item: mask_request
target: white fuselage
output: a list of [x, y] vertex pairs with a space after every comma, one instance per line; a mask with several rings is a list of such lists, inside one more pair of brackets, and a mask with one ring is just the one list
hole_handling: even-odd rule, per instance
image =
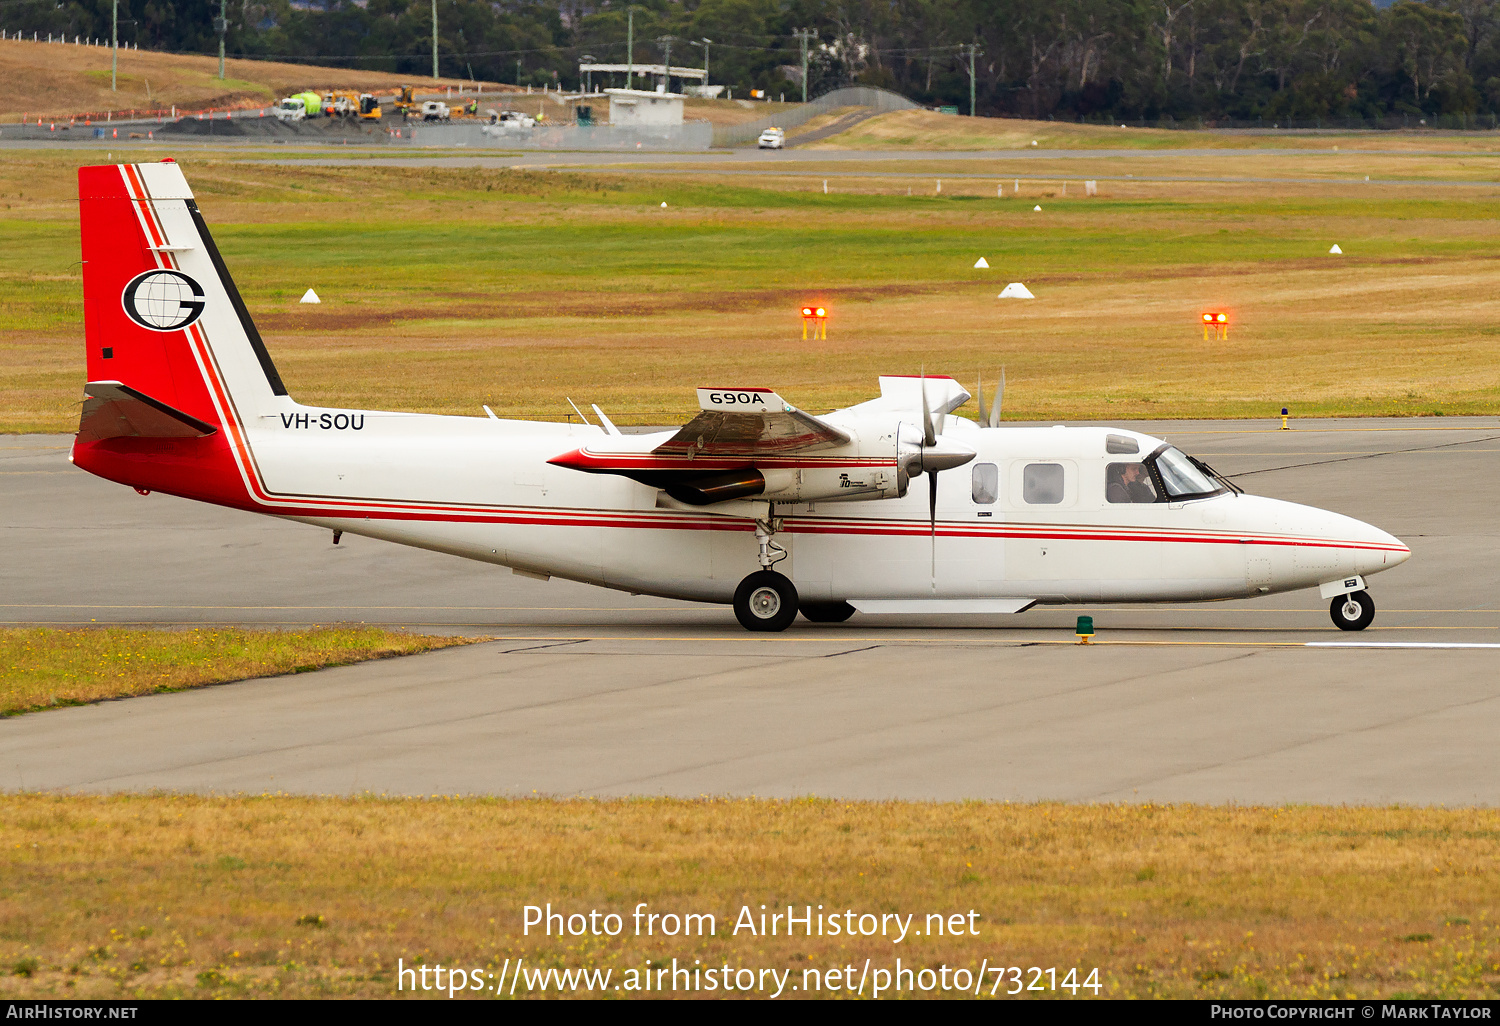
[[[1106, 501], [1105, 467], [1125, 457], [1105, 453], [1105, 434], [1138, 438], [1143, 457], [1161, 442], [1148, 436], [1102, 428], [979, 428], [949, 416], [942, 430], [977, 451], [972, 464], [940, 473], [935, 533], [928, 524], [928, 486], [919, 477], [901, 498], [768, 504], [759, 498], [692, 508], [628, 477], [578, 472], [546, 461], [604, 438], [599, 428], [577, 425], [307, 408], [280, 396], [281, 412], [260, 415], [246, 424], [249, 447], [272, 513], [302, 522], [631, 592], [710, 602], [730, 602], [740, 581], [757, 568], [754, 517], [781, 519], [776, 541], [789, 553], [775, 568], [792, 580], [802, 601], [877, 599], [1025, 599], [1039, 602], [1208, 600], [1234, 598], [1312, 587], [1345, 575], [1374, 573], [1405, 561], [1409, 550], [1386, 532], [1346, 516], [1278, 500], [1230, 493], [1178, 503], [1115, 504]], [[1022, 485], [1026, 465], [1045, 462], [1063, 467], [1060, 501], [1028, 503]], [[973, 486], [979, 472], [993, 477], [993, 502]], [[628, 439], [648, 450], [668, 434]]]

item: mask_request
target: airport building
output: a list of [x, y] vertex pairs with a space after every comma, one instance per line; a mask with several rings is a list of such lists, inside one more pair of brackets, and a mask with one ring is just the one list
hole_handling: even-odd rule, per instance
[[666, 92], [664, 88], [660, 91], [612, 88], [604, 90], [610, 99], [610, 125], [619, 128], [657, 128], [681, 126], [684, 122], [684, 107], [685, 95]]

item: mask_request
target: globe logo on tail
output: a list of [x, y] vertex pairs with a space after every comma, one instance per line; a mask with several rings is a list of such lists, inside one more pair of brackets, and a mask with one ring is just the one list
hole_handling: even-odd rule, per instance
[[139, 274], [128, 283], [122, 295], [122, 305], [125, 312], [134, 322], [149, 330], [165, 332], [186, 328], [200, 317], [205, 307], [204, 292], [197, 281], [175, 270], [157, 269]]

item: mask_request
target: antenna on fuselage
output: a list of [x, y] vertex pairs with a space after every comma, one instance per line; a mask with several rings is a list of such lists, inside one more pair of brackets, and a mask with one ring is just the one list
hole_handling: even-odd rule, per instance
[[575, 413], [579, 416], [581, 421], [586, 425], [591, 426], [596, 426], [587, 420], [587, 419], [573, 402], [570, 398], [565, 397]]

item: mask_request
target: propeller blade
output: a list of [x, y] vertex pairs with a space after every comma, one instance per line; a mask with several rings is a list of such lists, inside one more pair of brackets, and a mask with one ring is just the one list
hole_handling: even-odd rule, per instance
[[925, 367], [921, 374], [921, 392], [924, 436], [923, 443], [924, 447], [931, 447], [936, 445], [936, 432], [933, 425], [925, 384]]
[[1005, 376], [1003, 365], [1000, 374], [1000, 382], [991, 407], [989, 413], [988, 425], [993, 428], [999, 428], [1001, 421], [1003, 400], [1005, 385]]
[[978, 422], [981, 427], [988, 425], [988, 420], [983, 392], [982, 373], [978, 377], [978, 382], [976, 390], [976, 395], [978, 406]]
[[935, 592], [936, 535], [935, 530], [936, 508], [938, 492], [938, 471], [934, 469], [927, 473], [929, 484], [929, 503], [931, 554], [931, 567], [932, 587]]

